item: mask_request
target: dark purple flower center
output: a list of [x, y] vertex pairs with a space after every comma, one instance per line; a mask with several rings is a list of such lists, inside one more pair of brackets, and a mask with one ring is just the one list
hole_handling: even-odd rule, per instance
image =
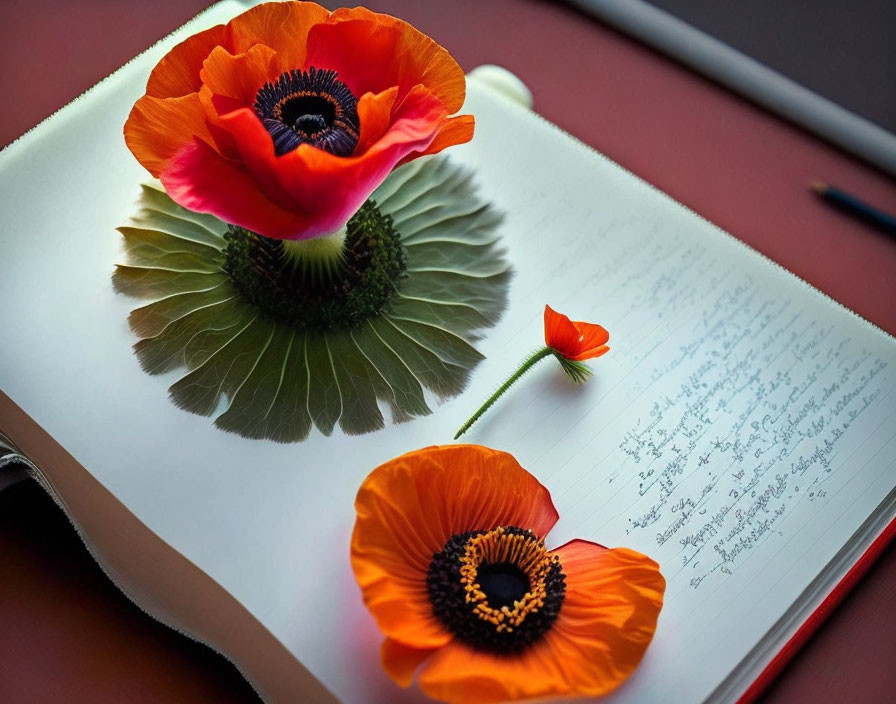
[[333, 70], [319, 70], [311, 66], [307, 71], [295, 70], [281, 74], [276, 81], [267, 83], [258, 91], [253, 108], [272, 138], [277, 156], [285, 154], [305, 143], [339, 156], [350, 156], [358, 142], [360, 131], [356, 97], [346, 85], [337, 78], [337, 72]]

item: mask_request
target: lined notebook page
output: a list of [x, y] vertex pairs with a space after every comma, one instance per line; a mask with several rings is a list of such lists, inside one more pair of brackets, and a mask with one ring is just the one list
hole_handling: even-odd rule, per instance
[[[671, 691], [683, 701], [703, 699], [783, 613], [896, 484], [895, 341], [738, 242], [581, 147], [516, 114], [482, 140], [481, 171], [514, 143], [526, 143], [528, 186], [512, 183], [526, 194], [513, 202], [508, 235], [528, 251], [513, 293], [530, 294], [533, 314], [541, 298], [557, 309], [604, 325], [611, 331], [610, 354], [591, 363], [597, 375], [584, 389], [571, 388], [555, 369], [541, 369], [482, 423], [469, 439], [509, 448], [550, 487], [561, 515], [553, 540], [586, 537], [608, 545], [632, 545], [659, 560], [669, 584], [656, 640], [637, 675], [617, 693], [619, 701], [667, 701]], [[520, 335], [489, 357], [521, 357], [539, 327], [534, 315], [519, 321]], [[541, 128], [543, 138], [527, 137], [527, 131]]]
[[548, 359], [497, 405], [464, 439], [510, 451], [550, 489], [562, 519], [547, 541], [555, 546], [575, 537], [638, 549], [658, 559], [669, 582], [665, 609], [643, 665], [610, 701], [651, 702], [701, 700], [723, 680], [893, 487], [895, 341], [530, 113], [471, 83], [468, 107], [478, 118], [475, 142], [452, 150], [452, 157], [475, 167], [483, 193], [508, 215], [502, 233], [515, 271], [507, 313], [479, 344], [486, 356], [465, 393], [421, 419], [363, 437], [313, 435], [306, 443], [286, 446], [229, 435], [168, 402], [166, 389], [178, 375], [148, 376], [139, 369], [126, 319], [135, 302], [113, 292], [109, 276], [122, 254], [115, 227], [127, 221], [145, 173], [125, 148], [120, 129], [154, 62], [174, 43], [245, 8], [227, 1], [119, 72], [0, 155], [0, 244], [14, 266], [4, 268], [0, 314], [0, 387], [154, 532], [225, 587], [341, 699], [350, 702], [422, 702], [419, 691], [399, 691], [379, 669], [379, 634], [363, 606], [349, 567], [348, 546], [356, 488], [372, 467], [411, 449], [449, 441], [457, 427], [541, 340], [543, 304], [610, 329], [612, 351], [592, 364], [597, 374], [584, 388], [573, 387]]

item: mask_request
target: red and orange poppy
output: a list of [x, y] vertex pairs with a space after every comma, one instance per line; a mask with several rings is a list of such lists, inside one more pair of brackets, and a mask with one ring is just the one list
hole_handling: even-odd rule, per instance
[[545, 344], [555, 352], [572, 361], [580, 361], [600, 357], [611, 349], [606, 344], [609, 339], [609, 332], [600, 325], [577, 321], [572, 321], [565, 315], [554, 311], [550, 306], [546, 305], [544, 311], [544, 330]]
[[461, 69], [445, 49], [404, 21], [361, 8], [330, 11], [312, 2], [270, 2], [255, 7], [228, 22], [196, 34], [173, 48], [150, 73], [145, 95], [136, 102], [124, 128], [127, 145], [141, 164], [162, 181], [168, 194], [185, 208], [213, 215], [264, 236], [281, 239], [306, 239], [338, 231], [396, 165], [471, 139], [475, 123], [471, 115], [452, 116], [464, 103], [465, 79]]
[[550, 696], [601, 695], [613, 690], [634, 671], [653, 637], [666, 583], [654, 561], [631, 549], [606, 547], [584, 540], [574, 540], [552, 550], [545, 549], [544, 538], [559, 518], [548, 491], [509, 454], [476, 445], [430, 447], [406, 454], [375, 469], [363, 482], [355, 502], [357, 517], [351, 544], [351, 563], [365, 603], [385, 637], [381, 649], [382, 667], [397, 684], [409, 687], [415, 676], [424, 694], [448, 702], [492, 702]]

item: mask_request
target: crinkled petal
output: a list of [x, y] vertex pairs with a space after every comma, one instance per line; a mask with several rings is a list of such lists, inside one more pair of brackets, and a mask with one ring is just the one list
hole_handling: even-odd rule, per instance
[[257, 229], [284, 234], [297, 231], [309, 226], [309, 222], [299, 213], [283, 209], [264, 194], [250, 175], [236, 163], [222, 157], [204, 142], [195, 140], [171, 159], [159, 176], [166, 191], [173, 200], [189, 210], [212, 214], [226, 222], [253, 230]]
[[448, 642], [450, 636], [434, 618], [426, 593], [425, 578], [431, 559], [453, 535], [473, 530], [486, 530], [501, 525], [512, 525], [530, 529], [538, 535], [544, 536], [558, 519], [547, 490], [509, 454], [476, 445], [454, 445], [423, 449], [399, 457], [377, 468], [363, 482], [355, 502], [357, 517], [351, 545], [352, 565], [365, 602], [385, 635], [407, 646], [423, 649], [438, 647]]
[[461, 115], [455, 117], [447, 118], [443, 123], [436, 137], [427, 149], [422, 152], [410, 155], [400, 163], [405, 163], [418, 157], [437, 153], [448, 147], [468, 142], [473, 138], [475, 122], [473, 115]]
[[308, 33], [313, 25], [324, 22], [329, 16], [329, 11], [313, 2], [266, 2], [250, 9], [230, 21], [227, 26], [228, 40], [225, 46], [234, 53], [242, 53], [259, 44], [273, 48], [278, 52], [275, 61], [277, 74], [304, 66]]
[[[312, 2], [277, 2], [256, 6], [227, 23], [197, 34], [173, 48], [152, 72], [145, 97], [136, 105], [126, 128], [126, 140], [140, 162], [156, 177], [166, 172], [166, 181], [178, 189], [179, 197], [223, 218], [263, 235], [284, 239], [304, 239], [328, 234], [341, 228], [396, 165], [472, 138], [472, 117], [449, 118], [463, 103], [465, 84], [464, 73], [444, 49], [405, 22], [360, 8], [332, 13]], [[311, 67], [335, 69], [358, 97], [361, 135], [352, 157], [342, 158], [304, 144], [281, 158], [275, 156], [273, 140], [251, 108], [259, 88], [286, 71]], [[239, 182], [254, 182], [253, 192], [232, 205], [212, 192], [234, 193], [232, 184], [223, 185], [208, 166], [215, 160], [204, 148], [191, 146], [196, 137], [229, 162], [221, 173], [239, 174]], [[254, 219], [246, 205], [259, 199], [268, 204]], [[185, 168], [190, 163], [202, 166], [191, 184]], [[181, 102], [163, 106], [153, 102], [170, 98]]]
[[251, 110], [243, 109], [220, 115], [220, 124], [231, 133], [245, 165], [264, 191], [275, 202], [284, 203], [290, 198], [312, 224], [307, 229], [286, 234], [255, 229], [259, 234], [277, 238], [303, 239], [331, 233], [343, 226], [401, 159], [409, 154], [425, 150], [432, 142], [444, 114], [444, 108], [424, 87], [415, 87], [394, 111], [391, 124], [385, 134], [363, 153], [350, 157], [339, 157], [306, 144], [280, 157], [275, 155], [273, 143], [264, 127]]
[[169, 51], [150, 73], [146, 94], [161, 98], [178, 97], [198, 91], [201, 86], [200, 73], [203, 63], [216, 46], [221, 46], [232, 54], [246, 53], [252, 46], [261, 45], [276, 49], [274, 64], [277, 75], [285, 71], [302, 67], [305, 61], [308, 32], [313, 25], [324, 22], [330, 14], [326, 9], [312, 2], [267, 2], [252, 8], [233, 19], [226, 25], [217, 25], [188, 38]]
[[418, 676], [419, 689], [432, 698], [453, 704], [488, 704], [513, 700], [535, 698], [570, 693], [561, 666], [549, 642], [551, 633], [518, 655], [497, 654], [475, 649], [457, 640], [452, 641], [438, 651], [423, 664]]
[[279, 74], [271, 65], [277, 53], [272, 49], [260, 44], [252, 47], [244, 53], [233, 55], [222, 47], [215, 47], [203, 63], [200, 75], [202, 82], [213, 95], [224, 96], [235, 100], [245, 107], [253, 105], [258, 91], [266, 82], [275, 80]]
[[[213, 96], [212, 102], [223, 114], [216, 118], [216, 124], [228, 134], [237, 154], [237, 158], [254, 179], [262, 192], [275, 203], [288, 210], [295, 210], [309, 217], [314, 211], [310, 208], [304, 208], [300, 200], [294, 199], [287, 188], [283, 185], [277, 171], [278, 159], [274, 153], [273, 143], [268, 132], [261, 123], [252, 109], [243, 106], [228, 112], [229, 108], [237, 106], [238, 102], [222, 96]], [[253, 230], [260, 234], [272, 237], [276, 236], [263, 231]]]
[[607, 693], [623, 682], [637, 667], [654, 635], [665, 592], [665, 581], [656, 562], [641, 553], [625, 548], [608, 549], [586, 540], [574, 540], [553, 551], [559, 555], [566, 578], [567, 592], [561, 612], [552, 630], [555, 637], [553, 641], [565, 665], [572, 663], [577, 652], [582, 660], [577, 666], [564, 668], [573, 691], [596, 695]]
[[476, 704], [555, 696], [600, 696], [613, 690], [630, 675], [640, 661], [652, 637], [661, 605], [665, 583], [654, 561], [631, 550], [607, 548], [577, 539], [557, 550], [567, 579], [566, 598], [556, 622], [544, 637], [519, 655], [492, 654], [476, 650], [457, 641], [452, 641], [425, 662], [419, 676], [420, 687], [429, 696], [448, 702]]
[[179, 97], [163, 99], [149, 95], [141, 97], [132, 109], [124, 127], [125, 143], [137, 159], [153, 176], [158, 177], [168, 161], [180, 150], [198, 138], [210, 144], [214, 142], [207, 125], [205, 112], [196, 92]]
[[447, 51], [433, 40], [402, 20], [359, 7], [352, 9], [340, 9], [334, 12], [326, 22], [312, 28], [308, 35], [308, 50], [305, 65], [332, 68], [338, 71], [340, 77], [358, 97], [368, 92], [379, 93], [392, 86], [399, 86], [399, 100], [417, 84], [424, 84], [444, 105], [449, 115], [455, 112], [463, 105], [465, 94], [465, 79], [463, 71]]
[[198, 91], [201, 85], [199, 74], [203, 62], [215, 46], [220, 45], [226, 41], [227, 31], [225, 25], [217, 25], [192, 36], [177, 45], [165, 55], [153, 69], [147, 83], [146, 94], [160, 98], [179, 97]]
[[392, 117], [392, 111], [395, 104], [398, 92], [398, 88], [394, 86], [380, 93], [365, 93], [358, 102], [357, 109], [360, 127], [360, 136], [354, 151], [355, 154], [362, 154], [369, 150], [376, 142], [384, 136], [389, 129]]
[[406, 646], [387, 637], [383, 642], [381, 648], [381, 660], [384, 671], [399, 685], [406, 688], [411, 685], [415, 671], [424, 660], [432, 655], [435, 649], [419, 649]]

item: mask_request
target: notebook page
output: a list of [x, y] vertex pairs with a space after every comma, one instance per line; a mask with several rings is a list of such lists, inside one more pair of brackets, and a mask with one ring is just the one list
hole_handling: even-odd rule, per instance
[[[609, 545], [631, 545], [658, 559], [668, 582], [667, 600], [654, 643], [637, 675], [617, 693], [619, 701], [665, 701], [671, 690], [685, 702], [707, 697], [718, 674], [734, 667], [896, 484], [896, 397], [893, 372], [896, 355], [894, 340], [695, 216], [564, 139], [527, 140], [504, 124], [501, 132], [527, 144], [531, 180], [545, 179], [543, 195], [535, 185], [516, 205], [508, 229], [525, 227], [531, 265], [540, 274], [518, 273], [553, 307], [604, 325], [611, 331], [610, 354], [592, 363], [597, 375], [584, 389], [570, 388], [556, 370], [541, 369], [469, 437], [512, 449], [551, 489], [561, 515], [554, 541], [584, 536]], [[519, 358], [526, 349], [523, 334], [492, 357]], [[530, 341], [537, 322], [522, 323]]]
[[[164, 44], [135, 61], [0, 155], [0, 243], [12, 263], [1, 280], [0, 329], [10, 331], [0, 349], [0, 387], [151, 529], [224, 586], [338, 696], [349, 702], [421, 701], [418, 691], [399, 692], [378, 667], [378, 632], [362, 605], [347, 560], [355, 491], [372, 467], [407, 450], [449, 441], [457, 427], [540, 340], [543, 304], [608, 327], [613, 351], [593, 363], [597, 376], [584, 387], [572, 387], [548, 359], [478, 424], [465, 439], [509, 450], [550, 488], [562, 519], [547, 541], [554, 546], [574, 537], [639, 549], [657, 558], [669, 580], [667, 604], [643, 665], [615, 696], [621, 701], [665, 701], [673, 684], [684, 701], [705, 698], [754, 644], [893, 486], [894, 342], [628, 174], [522, 109], [471, 83], [468, 109], [477, 116], [477, 138], [451, 155], [475, 168], [484, 194], [508, 215], [502, 232], [515, 272], [508, 311], [478, 346], [486, 356], [465, 393], [421, 419], [362, 437], [314, 435], [303, 444], [286, 446], [229, 435], [168, 402], [166, 389], [178, 375], [147, 376], [138, 368], [126, 319], [135, 302], [113, 293], [109, 277], [122, 252], [114, 228], [127, 220], [145, 173], [124, 147], [120, 127], [165, 47], [244, 8], [226, 2]], [[800, 433], [780, 434], [794, 420]]]

